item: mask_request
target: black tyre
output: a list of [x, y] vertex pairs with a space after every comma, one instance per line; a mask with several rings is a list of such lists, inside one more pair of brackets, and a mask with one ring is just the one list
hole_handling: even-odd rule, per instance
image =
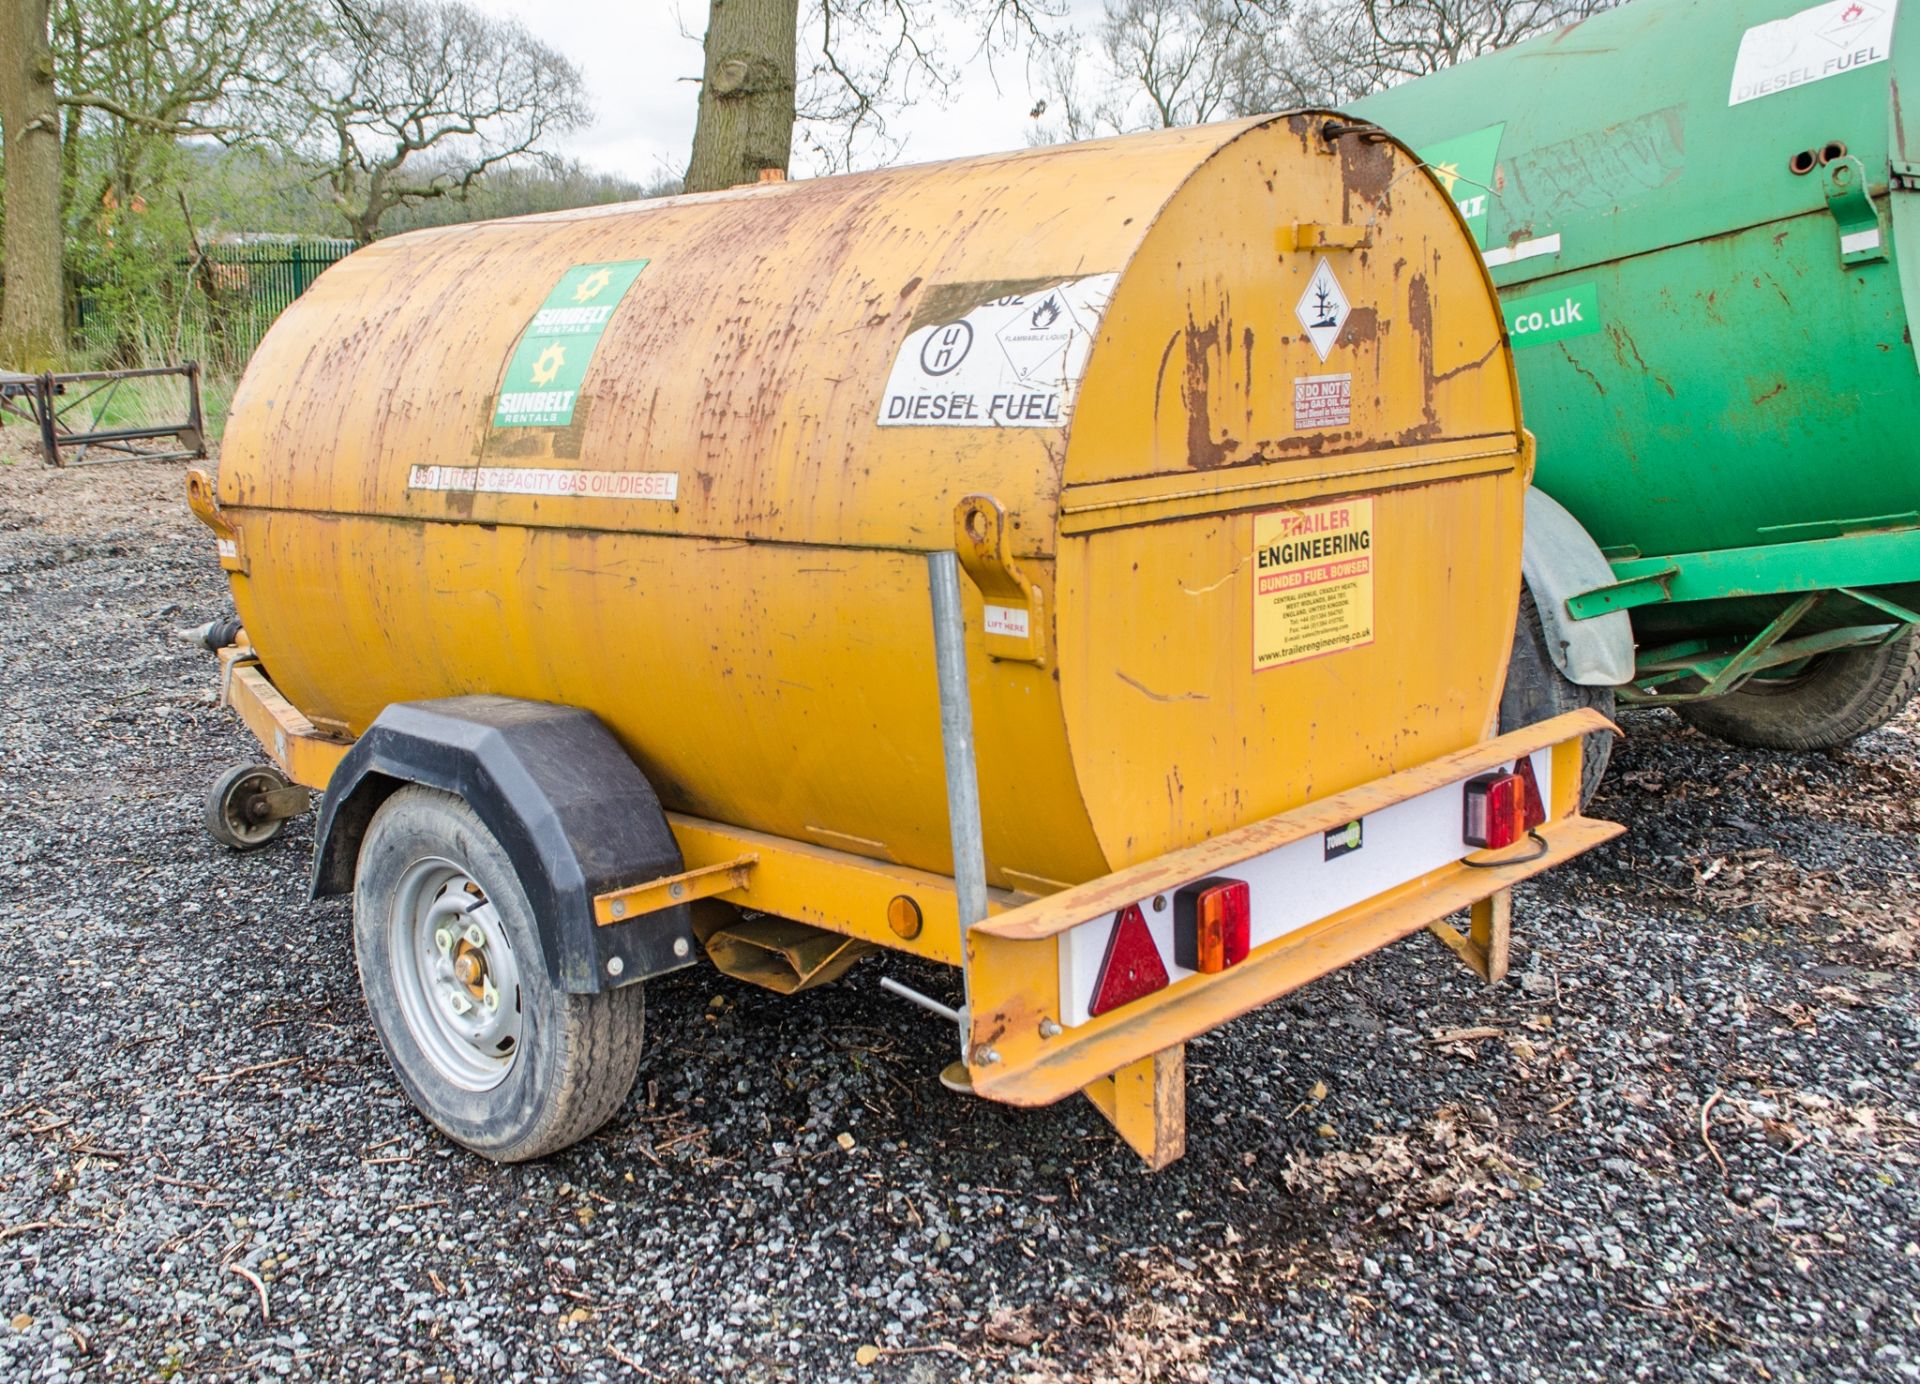
[[561, 1149], [594, 1132], [620, 1108], [632, 1088], [641, 1052], [645, 1016], [639, 983], [597, 995], [570, 995], [555, 988], [547, 974], [531, 908], [505, 852], [465, 802], [451, 794], [412, 785], [396, 792], [376, 811], [360, 848], [353, 893], [356, 960], [370, 1013], [395, 1073], [417, 1108], [455, 1142], [496, 1161], [523, 1161]]
[[1878, 647], [1845, 650], [1819, 657], [1797, 675], [1784, 678], [1754, 677], [1736, 692], [1706, 701], [1680, 704], [1679, 713], [1692, 726], [1736, 745], [1768, 749], [1802, 751], [1837, 748], [1883, 725], [1902, 710], [1920, 684], [1920, 638], [1911, 630], [1892, 642]]
[[238, 852], [261, 849], [280, 835], [286, 819], [268, 816], [264, 795], [290, 786], [289, 780], [276, 766], [240, 763], [227, 768], [210, 787], [203, 808], [203, 824], [216, 841]]
[[[1540, 722], [1576, 709], [1594, 708], [1611, 719], [1615, 712], [1615, 693], [1612, 687], [1590, 687], [1571, 682], [1555, 666], [1548, 650], [1546, 637], [1532, 593], [1523, 585], [1511, 659], [1500, 705], [1500, 729], [1503, 733]], [[1590, 803], [1604, 778], [1614, 740], [1611, 732], [1595, 732], [1584, 737], [1580, 802], [1583, 809]]]

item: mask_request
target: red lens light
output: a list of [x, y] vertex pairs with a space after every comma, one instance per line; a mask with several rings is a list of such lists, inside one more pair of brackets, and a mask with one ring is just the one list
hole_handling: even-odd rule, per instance
[[1465, 784], [1463, 836], [1466, 844], [1477, 849], [1502, 849], [1516, 843], [1526, 832], [1526, 785], [1519, 773], [1482, 775]]
[[1244, 881], [1211, 877], [1184, 887], [1175, 893], [1175, 962], [1186, 969], [1212, 975], [1243, 961], [1250, 951], [1250, 886]]
[[1088, 1012], [1090, 1016], [1097, 1016], [1168, 986], [1169, 976], [1138, 903], [1121, 910], [1112, 930]]

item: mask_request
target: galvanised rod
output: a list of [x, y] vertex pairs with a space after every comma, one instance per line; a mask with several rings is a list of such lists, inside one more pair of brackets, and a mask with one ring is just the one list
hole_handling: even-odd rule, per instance
[[[963, 995], [970, 1001], [967, 931], [987, 917], [987, 892], [979, 794], [965, 645], [965, 625], [957, 555], [950, 550], [928, 554], [947, 797], [959, 923]], [[967, 1008], [960, 1013], [962, 1059], [967, 1059]]]

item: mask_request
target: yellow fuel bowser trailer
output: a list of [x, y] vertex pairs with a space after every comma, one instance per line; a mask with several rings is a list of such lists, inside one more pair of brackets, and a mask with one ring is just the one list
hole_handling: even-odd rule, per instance
[[1084, 1092], [1155, 1167], [1184, 1148], [1183, 1043], [1389, 942], [1429, 928], [1491, 981], [1505, 968], [1510, 886], [1618, 833], [1579, 812], [1581, 737], [1607, 728], [1588, 711], [1492, 738], [1519, 594], [1523, 499], [1532, 464], [1497, 299], [1458, 212], [1404, 147], [1370, 127], [1311, 112], [924, 166], [425, 231], [376, 243], [329, 270], [273, 326], [235, 398], [216, 483], [196, 473], [189, 501], [216, 536], [238, 618], [219, 633], [224, 692], [274, 762], [231, 770], [208, 800], [209, 827], [231, 846], [259, 845], [320, 792], [313, 891], [353, 895], [356, 954], [373, 1019], [408, 1094], [452, 1138], [495, 1159], [531, 1158], [586, 1135], [626, 1099], [639, 1055], [642, 980], [696, 961], [787, 991], [829, 980], [878, 947], [958, 967], [957, 1005], [882, 982], [959, 1027], [951, 1083], [1023, 1107]]

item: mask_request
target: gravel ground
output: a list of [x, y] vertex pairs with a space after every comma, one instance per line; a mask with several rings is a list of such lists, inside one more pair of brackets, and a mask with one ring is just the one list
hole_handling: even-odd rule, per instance
[[1631, 716], [1597, 812], [1632, 823], [1631, 836], [1522, 893], [1511, 981], [1489, 993], [1428, 939], [1416, 938], [1191, 1046], [1188, 1156], [1163, 1175], [1146, 1175], [1083, 1101], [1025, 1114], [948, 1095], [937, 1085], [947, 1031], [877, 991], [875, 960], [824, 992], [789, 1003], [696, 969], [651, 986], [647, 1055], [629, 1108], [595, 1139], [533, 1167], [495, 1168], [447, 1146], [404, 1103], [364, 1019], [342, 908], [303, 902], [310, 828], [245, 858], [215, 847], [197, 820], [206, 783], [254, 747], [213, 701], [213, 660], [168, 636], [225, 604], [211, 542], [185, 512], [179, 466], [142, 464], [65, 473], [0, 461], [0, 932], [0, 1379], [926, 1379], [1920, 1379], [1920, 1031], [1914, 971], [1920, 718], [1828, 756], [1736, 755], [1660, 712]]

